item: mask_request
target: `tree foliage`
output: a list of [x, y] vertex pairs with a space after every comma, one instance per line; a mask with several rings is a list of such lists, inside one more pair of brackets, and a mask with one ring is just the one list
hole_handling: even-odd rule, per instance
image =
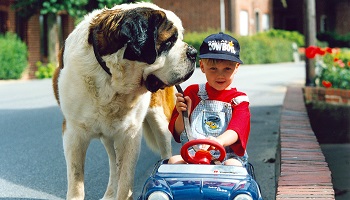
[[100, 8], [108, 7], [108, 8], [112, 7], [117, 4], [128, 3], [139, 1], [140, 0], [68, 0], [70, 1], [64, 0], [16, 0], [13, 7], [18, 13], [20, 15], [25, 18], [28, 18], [40, 11], [40, 14], [48, 14], [50, 13], [57, 14], [58, 12], [65, 11], [73, 17], [78, 18], [95, 9]]

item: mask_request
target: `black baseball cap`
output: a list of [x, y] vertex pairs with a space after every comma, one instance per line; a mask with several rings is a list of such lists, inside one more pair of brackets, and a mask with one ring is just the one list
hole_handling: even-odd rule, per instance
[[217, 33], [219, 34], [213, 34], [204, 39], [203, 43], [200, 47], [200, 51], [199, 58], [217, 59], [228, 60], [236, 62], [243, 64], [239, 57], [240, 47], [240, 46], [237, 40], [231, 36], [226, 34], [222, 32]]

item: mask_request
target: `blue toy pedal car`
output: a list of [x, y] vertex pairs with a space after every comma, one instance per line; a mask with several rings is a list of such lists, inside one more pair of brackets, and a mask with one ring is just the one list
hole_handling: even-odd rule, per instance
[[[261, 195], [259, 186], [255, 179], [253, 166], [249, 163], [244, 166], [221, 165], [226, 155], [224, 147], [215, 141], [206, 139], [195, 139], [190, 136], [192, 135], [187, 111], [182, 111], [186, 135], [189, 141], [182, 146], [181, 151], [181, 156], [188, 164], [168, 164], [168, 160], [162, 160], [157, 163], [151, 175], [144, 185], [141, 195], [137, 200], [227, 200], [263, 200]], [[202, 144], [211, 146], [206, 151], [197, 146]], [[184, 93], [179, 85], [175, 85], [179, 93]], [[211, 150], [218, 152], [219, 154], [212, 155]], [[195, 154], [189, 152], [190, 149]]]
[[[144, 185], [141, 195], [137, 200], [186, 200], [208, 199], [227, 200], [262, 200], [258, 183], [255, 180], [254, 171], [252, 165], [248, 163], [247, 165], [242, 167], [225, 165], [218, 165], [207, 163], [207, 161], [211, 162], [209, 154], [201, 151], [197, 152], [194, 156], [189, 155], [188, 148], [193, 146], [192, 140], [188, 146], [184, 145], [181, 150], [181, 154], [185, 161], [189, 163], [201, 163], [199, 164], [167, 164], [168, 160], [162, 160], [157, 163], [150, 177], [149, 177]], [[209, 144], [205, 140], [195, 141], [193, 143]], [[225, 152], [220, 151], [219, 161]]]

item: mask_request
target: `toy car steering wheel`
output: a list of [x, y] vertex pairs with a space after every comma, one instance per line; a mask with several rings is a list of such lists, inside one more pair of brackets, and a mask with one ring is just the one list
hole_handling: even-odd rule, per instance
[[181, 155], [185, 162], [192, 164], [210, 164], [211, 160], [213, 160], [210, 151], [201, 149], [196, 152], [194, 156], [189, 155], [189, 153], [188, 149], [193, 146], [195, 145], [202, 144], [210, 145], [211, 150], [213, 146], [215, 150], [219, 150], [220, 154], [220, 156], [217, 160], [221, 162], [223, 161], [226, 155], [226, 152], [224, 147], [217, 142], [213, 140], [205, 139], [197, 139], [195, 140], [191, 140], [184, 144], [181, 149]]

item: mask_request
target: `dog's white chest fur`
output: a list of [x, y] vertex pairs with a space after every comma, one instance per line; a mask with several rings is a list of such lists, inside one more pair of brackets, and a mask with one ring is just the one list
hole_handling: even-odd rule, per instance
[[[150, 102], [150, 92], [148, 92], [144, 89], [139, 89], [138, 91], [134, 91], [129, 94], [120, 94], [113, 90], [111, 86], [106, 85], [98, 86], [93, 78], [89, 76], [82, 77], [81, 85], [76, 82], [75, 87], [73, 88], [65, 88], [64, 80], [62, 80], [61, 85], [62, 90], [60, 90], [61, 102], [61, 108], [67, 121], [73, 121], [86, 129], [87, 134], [91, 134], [92, 137], [96, 137], [104, 135], [107, 136], [111, 136], [125, 132], [136, 124], [137, 128], [141, 126]], [[79, 91], [86, 91], [84, 92], [77, 92]]]

